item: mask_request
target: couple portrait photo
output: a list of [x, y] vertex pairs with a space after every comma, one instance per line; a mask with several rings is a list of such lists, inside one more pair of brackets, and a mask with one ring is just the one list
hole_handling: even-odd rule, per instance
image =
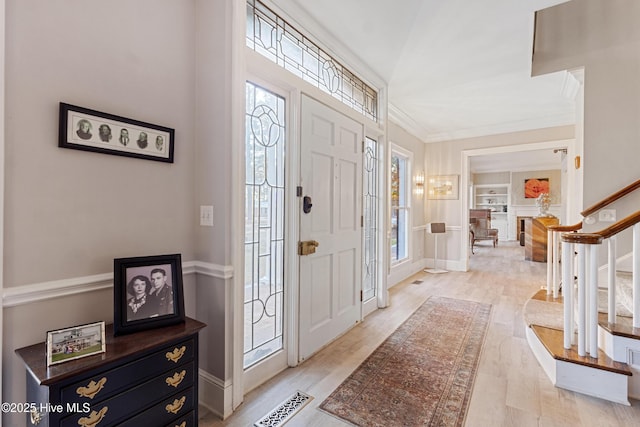
[[161, 266], [130, 268], [127, 271], [127, 302], [126, 306], [127, 312], [126, 319], [128, 321], [144, 319], [174, 314], [174, 308], [173, 287], [170, 282], [171, 274], [171, 265], [161, 265]]

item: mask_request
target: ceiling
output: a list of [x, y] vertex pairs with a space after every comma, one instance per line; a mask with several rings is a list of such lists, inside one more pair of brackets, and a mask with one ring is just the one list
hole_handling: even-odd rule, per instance
[[322, 42], [359, 72], [361, 65], [371, 70], [365, 80], [375, 80], [388, 87], [389, 114], [392, 119], [427, 143], [572, 124], [575, 119], [575, 78], [566, 72], [534, 77], [530, 76], [534, 11], [560, 3], [565, 0], [279, 0], [281, 7], [292, 12], [300, 24], [322, 34]]

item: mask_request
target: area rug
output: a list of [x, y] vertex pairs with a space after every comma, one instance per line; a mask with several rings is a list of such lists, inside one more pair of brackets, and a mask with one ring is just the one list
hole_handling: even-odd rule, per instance
[[489, 322], [491, 305], [476, 302], [439, 297], [431, 297], [419, 308], [394, 332], [320, 405], [320, 409], [354, 425], [365, 427], [384, 426], [463, 426], [481, 351]]

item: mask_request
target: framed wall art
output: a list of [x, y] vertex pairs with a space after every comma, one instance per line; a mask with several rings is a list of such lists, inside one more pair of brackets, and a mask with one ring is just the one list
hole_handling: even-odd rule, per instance
[[60, 102], [59, 123], [59, 147], [110, 154], [173, 163], [174, 155], [174, 129], [143, 122], [68, 104]]
[[181, 260], [181, 254], [161, 255], [114, 259], [114, 335], [120, 335], [182, 322], [185, 320]]
[[525, 199], [533, 198], [534, 199], [538, 197], [541, 194], [550, 192], [550, 182], [549, 178], [529, 178], [524, 180], [524, 195]]
[[47, 332], [46, 348], [47, 350], [47, 366], [81, 358], [105, 352], [106, 348], [105, 333], [105, 321], [76, 326]]
[[459, 196], [459, 175], [439, 175], [437, 176], [429, 176], [428, 181], [428, 198], [431, 199], [456, 200]]

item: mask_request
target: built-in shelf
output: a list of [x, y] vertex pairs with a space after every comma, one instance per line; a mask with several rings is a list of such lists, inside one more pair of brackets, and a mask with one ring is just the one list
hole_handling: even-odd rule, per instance
[[508, 231], [510, 218], [508, 214], [510, 207], [510, 184], [478, 184], [473, 187], [474, 193], [472, 202], [475, 209], [491, 209], [492, 227], [499, 230], [499, 240], [507, 240], [509, 235]]

